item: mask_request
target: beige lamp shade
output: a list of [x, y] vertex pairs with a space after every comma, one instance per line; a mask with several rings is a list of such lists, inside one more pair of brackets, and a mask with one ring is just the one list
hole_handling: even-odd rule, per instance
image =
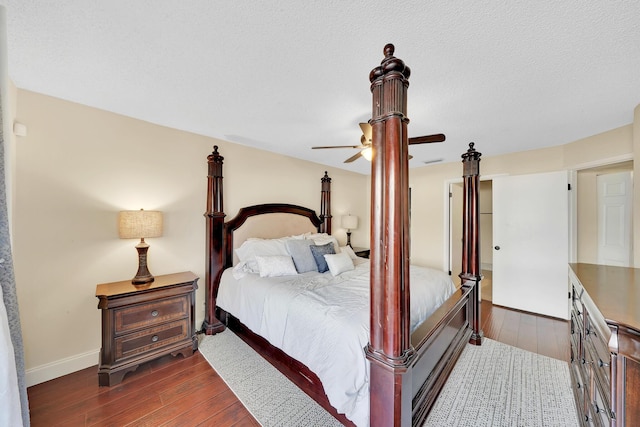
[[353, 215], [346, 215], [341, 217], [341, 222], [342, 228], [349, 230], [352, 230], [357, 229], [358, 225], [358, 217]]
[[158, 211], [146, 211], [142, 209], [135, 211], [120, 211], [118, 217], [118, 227], [119, 237], [123, 239], [138, 238], [150, 238], [162, 236], [163, 228], [163, 219], [162, 212]]

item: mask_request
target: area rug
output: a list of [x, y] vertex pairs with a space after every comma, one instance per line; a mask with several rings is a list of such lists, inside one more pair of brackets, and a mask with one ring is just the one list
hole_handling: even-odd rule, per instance
[[[544, 426], [571, 427], [579, 425], [572, 394], [567, 363], [509, 346], [486, 338], [482, 346], [467, 345], [436, 402], [424, 426], [484, 426], [488, 427], [501, 426]], [[340, 426], [340, 423], [232, 332], [227, 330], [214, 336], [205, 336], [201, 339], [199, 349], [202, 354], [261, 425], [277, 427], [287, 427]]]
[[247, 409], [262, 426], [271, 427], [339, 427], [343, 425], [238, 337], [227, 329], [223, 332], [212, 336], [204, 336], [199, 343], [199, 351], [221, 377]]
[[533, 353], [491, 340], [486, 338], [481, 346], [467, 345], [436, 401], [424, 426], [468, 426], [487, 427], [508, 426], [535, 427], [544, 426], [571, 427], [579, 425], [572, 391], [568, 364], [562, 361]]

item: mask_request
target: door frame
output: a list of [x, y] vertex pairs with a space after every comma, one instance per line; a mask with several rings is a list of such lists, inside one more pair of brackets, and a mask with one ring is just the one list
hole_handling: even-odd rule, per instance
[[[629, 161], [635, 162], [633, 153], [629, 153], [616, 156], [583, 163], [574, 166], [570, 171], [569, 179], [572, 187], [575, 191], [570, 191], [569, 210], [570, 220], [569, 224], [570, 230], [570, 252], [569, 260], [573, 263], [577, 263], [577, 239], [578, 235], [577, 226], [577, 175], [579, 171], [589, 169], [612, 165]], [[632, 240], [632, 247], [635, 251], [634, 245]], [[630, 263], [633, 265], [633, 258]]]

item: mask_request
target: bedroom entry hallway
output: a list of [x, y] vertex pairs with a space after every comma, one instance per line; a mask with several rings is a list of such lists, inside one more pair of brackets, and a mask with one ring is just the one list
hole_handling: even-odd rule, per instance
[[[127, 374], [121, 384], [111, 387], [98, 387], [97, 365], [32, 387], [28, 389], [32, 427], [62, 425], [66, 427], [81, 426], [175, 426], [258, 427], [258, 423], [244, 407], [220, 377], [210, 366], [200, 353], [196, 352], [192, 357], [188, 358], [166, 356], [160, 359], [141, 365], [137, 371]], [[487, 301], [482, 302], [482, 327], [487, 338], [539, 354], [565, 361], [569, 361], [569, 343], [568, 322], [496, 306]]]

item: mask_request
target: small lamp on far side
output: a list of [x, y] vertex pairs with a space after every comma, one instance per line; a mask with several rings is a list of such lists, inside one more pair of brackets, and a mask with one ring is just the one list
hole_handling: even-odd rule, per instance
[[341, 217], [341, 227], [347, 229], [347, 246], [351, 247], [350, 236], [351, 238], [351, 230], [356, 229], [357, 229], [358, 225], [358, 217], [350, 214]]
[[136, 275], [132, 280], [132, 284], [144, 284], [154, 281], [154, 278], [149, 271], [147, 265], [147, 253], [149, 246], [144, 239], [162, 236], [163, 226], [163, 221], [162, 212], [158, 211], [146, 211], [142, 209], [136, 211], [121, 211], [118, 215], [118, 225], [119, 237], [124, 239], [141, 238], [140, 242], [136, 247], [139, 258], [139, 267]]

